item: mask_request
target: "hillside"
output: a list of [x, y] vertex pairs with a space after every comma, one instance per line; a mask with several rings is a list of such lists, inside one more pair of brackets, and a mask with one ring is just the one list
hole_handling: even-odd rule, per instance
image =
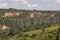
[[[59, 33], [60, 29], [60, 14], [59, 10], [54, 11], [50, 11], [36, 10], [21, 10], [15, 9], [9, 8], [11, 9], [0, 9], [0, 40], [59, 40], [60, 31]], [[53, 37], [53, 38], [52, 39], [52, 37]]]
[[[56, 25], [58, 26], [53, 26], [46, 28], [43, 29], [45, 30], [41, 29], [32, 31], [27, 32], [23, 32], [21, 35], [21, 33], [17, 34], [9, 39], [7, 40], [57, 40], [57, 35], [58, 37], [60, 35], [60, 32], [59, 35], [56, 33], [59, 32], [60, 26], [60, 25]], [[59, 40], [60, 38], [58, 39]]]

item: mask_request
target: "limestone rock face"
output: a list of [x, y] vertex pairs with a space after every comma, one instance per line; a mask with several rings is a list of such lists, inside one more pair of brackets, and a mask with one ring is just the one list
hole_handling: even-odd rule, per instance
[[9, 27], [5, 25], [2, 25], [1, 29], [4, 30], [8, 29]]
[[[55, 24], [59, 22], [60, 20], [60, 12], [58, 11], [33, 11], [23, 10], [19, 10], [15, 11], [17, 10], [13, 11], [14, 10], [10, 11], [7, 11], [6, 13], [6, 10], [3, 14], [2, 16], [1, 14], [1, 18], [9, 19], [7, 20], [11, 22], [8, 23], [8, 25], [13, 22], [14, 23], [10, 25], [18, 25], [20, 27], [28, 27], [32, 25], [42, 25]], [[5, 22], [6, 24], [7, 26], [7, 22]], [[6, 19], [5, 21], [7, 21]], [[4, 27], [3, 26], [3, 28], [4, 28]]]

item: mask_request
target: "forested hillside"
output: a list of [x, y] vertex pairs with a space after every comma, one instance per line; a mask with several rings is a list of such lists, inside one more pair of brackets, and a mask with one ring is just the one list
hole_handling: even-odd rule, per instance
[[0, 40], [60, 40], [59, 34], [60, 36], [60, 11], [59, 10], [57, 11], [48, 11], [34, 10], [21, 10], [15, 9], [9, 8], [11, 9], [0, 9]]

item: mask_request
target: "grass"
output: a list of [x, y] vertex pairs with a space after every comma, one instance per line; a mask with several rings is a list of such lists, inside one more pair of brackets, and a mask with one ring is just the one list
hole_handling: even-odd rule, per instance
[[[42, 29], [39, 29], [39, 30], [29, 31], [29, 32], [24, 32], [22, 33], [22, 36], [19, 37], [18, 35], [20, 35], [20, 34], [18, 34], [7, 40], [55, 40], [56, 39], [56, 31], [55, 30], [57, 30], [58, 28], [60, 28], [60, 25], [54, 26], [52, 25], [51, 27], [48, 27], [48, 28], [44, 28], [44, 31], [42, 31]], [[34, 37], [32, 36], [34, 33], [36, 36]], [[28, 36], [25, 35], [27, 34]], [[51, 33], [48, 33], [51, 32]], [[52, 38], [52, 37], [54, 37]], [[54, 32], [55, 31], [55, 32]], [[55, 33], [55, 34], [54, 34]], [[18, 38], [18, 39], [17, 38]]]

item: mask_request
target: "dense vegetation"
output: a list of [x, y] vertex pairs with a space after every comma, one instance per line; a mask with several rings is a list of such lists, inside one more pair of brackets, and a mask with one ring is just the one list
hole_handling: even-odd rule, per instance
[[[58, 11], [46, 11], [32, 10], [20, 10], [9, 8], [11, 9], [0, 9], [0, 40], [60, 40], [60, 12]], [[4, 29], [3, 25], [7, 26], [8, 28], [4, 30], [3, 27]], [[18, 16], [17, 17], [14, 13], [18, 13], [21, 15]], [[8, 13], [11, 13], [15, 15], [11, 16], [10, 14]], [[6, 16], [5, 13], [9, 14], [9, 16]]]

